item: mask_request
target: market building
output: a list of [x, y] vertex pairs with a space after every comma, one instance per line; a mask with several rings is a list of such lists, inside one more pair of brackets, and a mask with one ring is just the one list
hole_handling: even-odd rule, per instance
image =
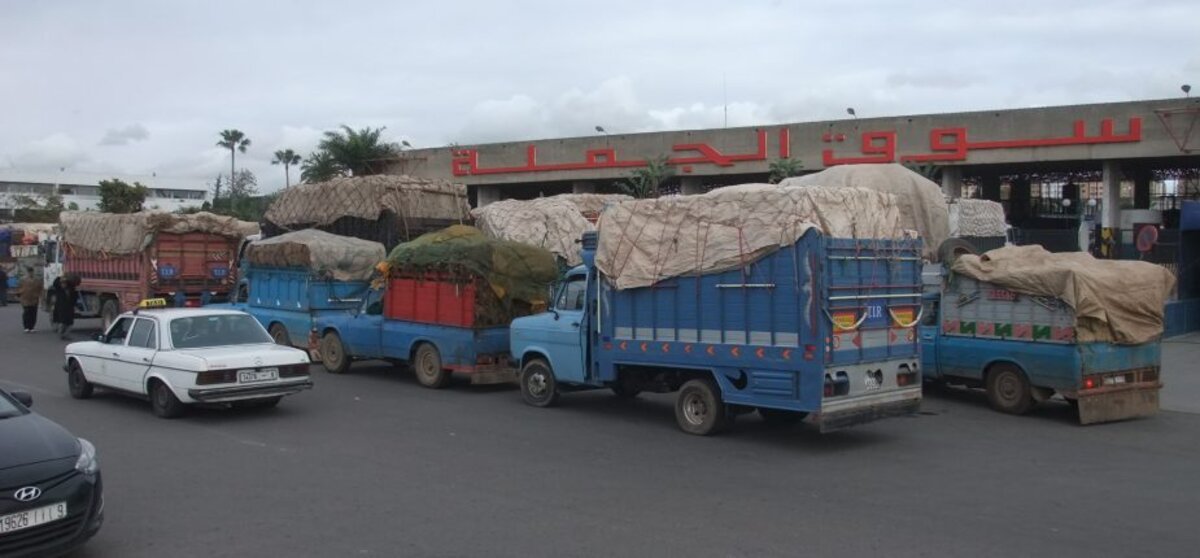
[[144, 208], [171, 211], [192, 207], [200, 207], [209, 199], [208, 186], [201, 180], [152, 176], [95, 174], [47, 171], [43, 172], [25, 172], [9, 170], [0, 170], [0, 222], [12, 221], [15, 217], [14, 213], [26, 199], [40, 204], [53, 195], [61, 196], [64, 207], [86, 210], [96, 210], [99, 203], [99, 181], [114, 178], [120, 179], [131, 184], [137, 182], [146, 186], [148, 190]]

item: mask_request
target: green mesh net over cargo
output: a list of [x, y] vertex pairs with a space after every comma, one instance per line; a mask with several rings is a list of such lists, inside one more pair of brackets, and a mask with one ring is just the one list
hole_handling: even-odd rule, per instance
[[485, 237], [479, 230], [470, 226], [456, 225], [445, 229], [423, 235], [412, 241], [400, 244], [392, 250], [387, 260], [391, 273], [410, 274], [442, 273], [459, 277], [471, 276], [483, 278], [491, 288], [489, 293], [481, 293], [477, 300], [477, 315], [480, 325], [507, 324], [512, 318], [528, 314], [534, 308], [548, 299], [549, 290], [560, 274], [554, 255], [545, 249], [518, 243]]

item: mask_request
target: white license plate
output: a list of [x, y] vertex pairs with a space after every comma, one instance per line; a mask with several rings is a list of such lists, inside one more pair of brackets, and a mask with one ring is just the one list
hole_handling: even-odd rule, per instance
[[63, 519], [67, 516], [67, 505], [64, 501], [46, 506], [6, 515], [0, 516], [0, 534], [21, 530]]
[[252, 383], [276, 380], [278, 377], [278, 368], [265, 368], [257, 371], [249, 370], [239, 372], [239, 383]]

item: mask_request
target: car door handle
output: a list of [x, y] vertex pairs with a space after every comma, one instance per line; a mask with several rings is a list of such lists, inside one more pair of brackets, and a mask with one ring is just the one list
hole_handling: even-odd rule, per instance
[[120, 357], [120, 354], [116, 352], [113, 352], [112, 355], [114, 357]]
[[152, 362], [152, 359], [147, 357], [143, 357], [141, 360], [146, 363], [148, 363]]
[[580, 323], [578, 322], [572, 322], [571, 325], [572, 327], [576, 327], [576, 328], [580, 326]]

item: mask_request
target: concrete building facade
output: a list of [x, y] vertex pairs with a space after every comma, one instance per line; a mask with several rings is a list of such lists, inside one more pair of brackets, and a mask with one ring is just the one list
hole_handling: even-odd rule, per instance
[[99, 181], [115, 177], [129, 183], [139, 182], [149, 189], [144, 208], [174, 211], [183, 208], [202, 206], [210, 197], [207, 185], [201, 180], [147, 176], [121, 175], [102, 175], [62, 172], [23, 172], [0, 170], [0, 221], [11, 221], [22, 197], [27, 197], [40, 202], [52, 195], [61, 195], [65, 207], [75, 206], [80, 210], [96, 210], [99, 203]]

